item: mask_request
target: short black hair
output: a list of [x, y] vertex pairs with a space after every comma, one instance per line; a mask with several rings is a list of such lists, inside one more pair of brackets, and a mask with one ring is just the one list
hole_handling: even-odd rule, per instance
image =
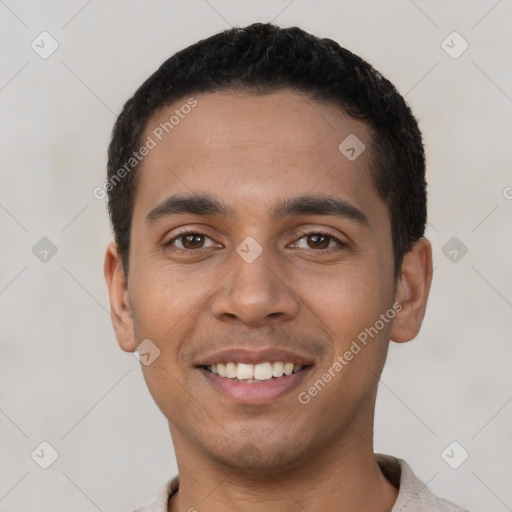
[[128, 276], [130, 235], [137, 180], [137, 163], [126, 173], [126, 163], [141, 146], [143, 133], [150, 118], [164, 107], [195, 94], [220, 91], [245, 91], [263, 94], [286, 90], [307, 95], [311, 99], [329, 102], [339, 106], [351, 117], [366, 124], [371, 135], [372, 178], [376, 189], [389, 209], [395, 265], [395, 276], [399, 275], [403, 256], [424, 233], [426, 221], [426, 203], [425, 158], [421, 134], [410, 108], [394, 86], [368, 63], [329, 38], [321, 39], [296, 27], [282, 28], [272, 24], [256, 23], [246, 27], [230, 29], [202, 40], [178, 52], [163, 63], [157, 71], [148, 78], [125, 104], [114, 126], [108, 152], [107, 192], [109, 212], [115, 239], [123, 264], [124, 274]]

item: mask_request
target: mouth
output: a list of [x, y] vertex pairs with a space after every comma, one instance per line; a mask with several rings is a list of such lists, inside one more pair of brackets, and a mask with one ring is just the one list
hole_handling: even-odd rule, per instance
[[237, 404], [263, 404], [270, 403], [289, 393], [301, 383], [314, 367], [312, 360], [289, 351], [272, 349], [257, 351], [235, 350], [227, 350], [214, 354], [195, 365], [196, 369], [200, 372], [207, 384], [217, 393], [221, 394]]
[[270, 380], [278, 379], [295, 374], [303, 370], [306, 367], [302, 365], [297, 365], [292, 362], [283, 362], [279, 361], [275, 362], [266, 361], [261, 363], [255, 364], [237, 362], [219, 363], [210, 365], [200, 366], [200, 367], [214, 375], [218, 375], [219, 377], [234, 380], [242, 383], [251, 384], [272, 381]]
[[201, 374], [208, 387], [214, 392], [213, 399], [218, 399], [220, 393], [222, 402], [226, 404], [226, 398], [231, 402], [237, 404], [268, 404], [289, 393], [301, 383], [314, 367], [313, 360], [307, 356], [292, 351], [274, 347], [262, 347], [258, 350], [250, 350], [241, 347], [222, 350], [197, 361], [194, 366]]

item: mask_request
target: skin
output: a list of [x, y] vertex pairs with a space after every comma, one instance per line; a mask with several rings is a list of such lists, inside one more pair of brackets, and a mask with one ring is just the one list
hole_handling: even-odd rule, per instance
[[[180, 475], [180, 489], [168, 506], [173, 511], [292, 511], [300, 510], [391, 511], [398, 491], [385, 479], [376, 463], [372, 443], [376, 388], [390, 341], [405, 342], [416, 336], [423, 320], [431, 281], [432, 263], [430, 242], [421, 238], [405, 256], [400, 275], [395, 279], [389, 211], [374, 187], [370, 173], [371, 143], [367, 126], [346, 116], [338, 107], [285, 91], [262, 96], [245, 93], [217, 92], [195, 96], [199, 104], [145, 157], [140, 168], [132, 222], [129, 275], [125, 278], [115, 243], [109, 245], [104, 262], [114, 327], [120, 348], [131, 353], [143, 339], [151, 339], [161, 352], [152, 364], [142, 368], [149, 390], [169, 423]], [[215, 389], [194, 365], [199, 359], [223, 348], [281, 347], [302, 354], [314, 363], [299, 387], [267, 404], [237, 404]], [[328, 196], [346, 201], [366, 215], [367, 222], [312, 213], [271, 218], [271, 209], [278, 201], [303, 195]], [[397, 301], [403, 308], [306, 406], [296, 396], [313, 385], [349, 347], [358, 334], [375, 323]], [[174, 195], [210, 195], [232, 209], [231, 216], [173, 214], [147, 224], [146, 215], [167, 198]], [[355, 134], [368, 148], [354, 161], [347, 160], [337, 147], [350, 134]], [[264, 252], [249, 264], [235, 250], [248, 235], [256, 239]], [[163, 108], [149, 123], [143, 140], [159, 123], [167, 120], [179, 104]], [[185, 226], [204, 236], [197, 239], [174, 239]], [[319, 231], [341, 240], [341, 246], [331, 238], [314, 238]]]

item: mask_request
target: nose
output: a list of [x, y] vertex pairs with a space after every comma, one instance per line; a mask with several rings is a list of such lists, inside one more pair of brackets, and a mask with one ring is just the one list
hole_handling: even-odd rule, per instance
[[253, 261], [249, 263], [237, 254], [233, 254], [233, 268], [222, 282], [221, 287], [213, 297], [211, 305], [212, 313], [217, 320], [234, 323], [238, 322], [250, 327], [259, 327], [272, 320], [278, 319], [282, 321], [289, 320], [297, 316], [299, 309], [299, 300], [294, 292], [280, 263], [275, 257], [273, 258], [270, 250], [266, 249]]

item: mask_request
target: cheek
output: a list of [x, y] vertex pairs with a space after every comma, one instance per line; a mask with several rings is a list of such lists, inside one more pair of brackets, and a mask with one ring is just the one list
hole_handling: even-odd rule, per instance
[[133, 310], [134, 332], [138, 342], [148, 339], [156, 346], [157, 357], [147, 366], [142, 363], [141, 368], [149, 391], [157, 405], [165, 416], [169, 417], [171, 411], [181, 409], [188, 401], [180, 374], [180, 347], [188, 340], [196, 322], [195, 317], [204, 293], [201, 286], [195, 286], [181, 273], [162, 268], [152, 268], [148, 265], [143, 273], [138, 268], [137, 281], [133, 284], [131, 301]]
[[149, 338], [157, 347], [160, 352], [158, 359], [150, 365], [153, 373], [160, 372], [162, 380], [167, 371], [174, 378], [180, 380], [181, 365], [183, 365], [181, 349], [186, 345], [209, 315], [204, 316], [208, 309], [208, 298], [219, 279], [219, 272], [212, 269], [201, 273], [200, 277], [184, 269], [170, 269], [168, 264], [147, 264], [142, 271], [139, 267], [136, 281], [131, 283], [130, 298], [133, 310], [134, 333], [138, 342]]
[[374, 324], [380, 314], [384, 313], [389, 304], [391, 293], [388, 285], [382, 281], [382, 276], [378, 269], [378, 265], [366, 265], [362, 266], [352, 265], [340, 266], [338, 271], [323, 275], [303, 274], [294, 281], [300, 283], [300, 297], [304, 307], [310, 310], [320, 321], [320, 325], [324, 327], [335, 342], [343, 345], [348, 343], [366, 328]]
[[130, 291], [130, 296], [134, 314], [134, 322], [141, 335], [146, 331], [161, 335], [180, 322], [185, 321], [194, 312], [194, 308], [200, 304], [208, 289], [204, 280], [196, 279], [182, 271], [169, 269], [162, 265], [152, 267], [148, 264], [143, 270], [137, 269], [137, 278], [132, 284]]

